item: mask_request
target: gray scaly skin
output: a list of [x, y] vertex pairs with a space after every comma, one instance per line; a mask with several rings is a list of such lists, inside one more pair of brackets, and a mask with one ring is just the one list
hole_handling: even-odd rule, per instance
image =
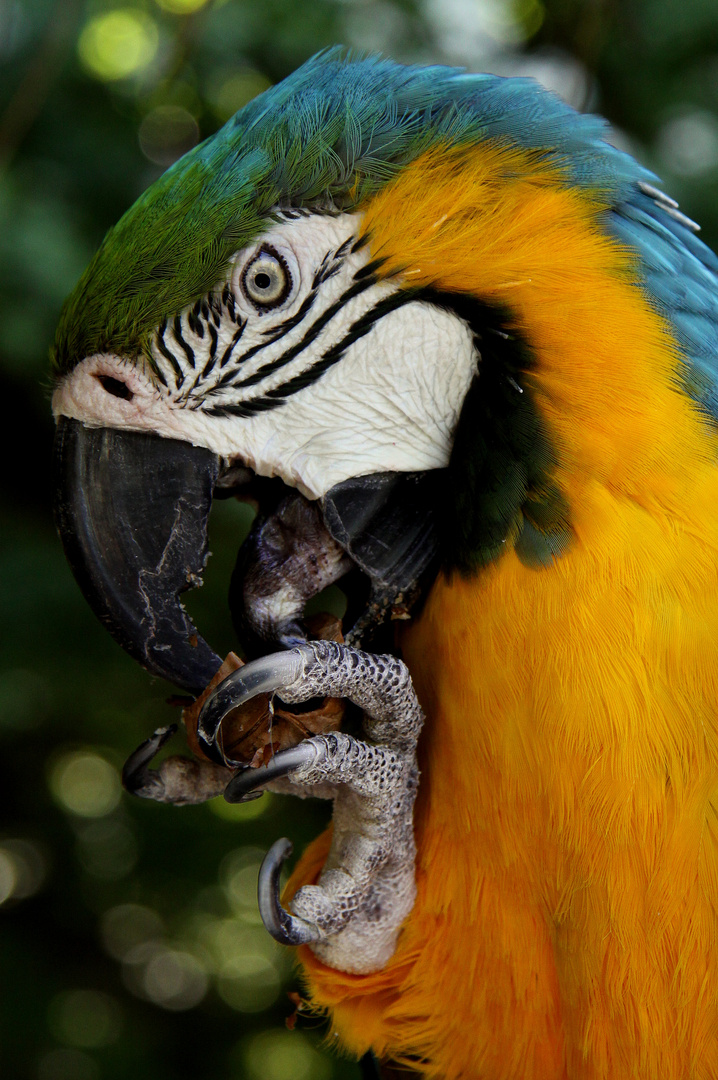
[[291, 902], [295, 930], [325, 964], [340, 970], [361, 973], [381, 969], [393, 955], [400, 926], [413, 907], [416, 891], [413, 810], [419, 779], [416, 750], [424, 719], [406, 664], [391, 655], [374, 655], [332, 642], [312, 642], [300, 647], [304, 671], [293, 683], [280, 689], [282, 699], [293, 704], [318, 696], [345, 697], [361, 708], [364, 714], [363, 728], [368, 743], [341, 732], [318, 736], [306, 741], [317, 749], [316, 759], [289, 772], [284, 790], [303, 795], [319, 793], [334, 800], [332, 846], [317, 884], [301, 887]]
[[[417, 742], [425, 719], [405, 663], [391, 655], [375, 655], [335, 642], [313, 641], [245, 665], [217, 687], [202, 709], [200, 728], [218, 693], [223, 693], [221, 715], [260, 692], [277, 692], [286, 703], [298, 703], [317, 697], [347, 698], [362, 710], [365, 742], [342, 731], [316, 736], [275, 755], [268, 766], [236, 772], [221, 766], [174, 757], [165, 759], [157, 770], [148, 769], [149, 762], [173, 731], [162, 728], [130, 757], [124, 772], [125, 785], [135, 794], [159, 801], [185, 805], [204, 801], [226, 791], [229, 801], [238, 801], [260, 790], [333, 800], [333, 833], [330, 851], [317, 884], [304, 886], [295, 894], [288, 912], [260, 897], [260, 912], [269, 931], [285, 944], [308, 944], [324, 963], [342, 971], [364, 973], [381, 969], [394, 953], [401, 924], [411, 911], [416, 896], [413, 809], [418, 785]], [[275, 859], [275, 879], [289, 846]], [[252, 684], [256, 672], [265, 672], [261, 688]], [[207, 741], [214, 741], [221, 717]], [[287, 668], [293, 668], [293, 678], [286, 679]]]

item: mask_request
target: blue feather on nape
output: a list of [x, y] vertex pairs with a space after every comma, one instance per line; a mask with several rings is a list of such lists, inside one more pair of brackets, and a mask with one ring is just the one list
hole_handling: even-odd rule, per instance
[[[296, 72], [243, 108], [211, 142], [211, 152], [216, 155], [233, 145], [247, 148], [274, 142], [281, 131], [287, 144], [297, 142], [305, 147], [312, 131], [340, 117], [343, 137], [350, 116], [351, 138], [342, 137], [332, 146], [334, 158], [321, 161], [327, 191], [336, 189], [336, 165], [341, 164], [341, 180], [358, 170], [368, 189], [376, 188], [430, 145], [440, 142], [460, 144], [495, 139], [542, 152], [565, 171], [569, 183], [600, 190], [616, 201], [626, 194], [631, 184], [653, 176], [630, 157], [606, 142], [607, 126], [599, 117], [580, 115], [532, 80], [465, 73], [441, 66], [407, 67], [376, 57], [355, 60], [334, 48], [311, 59]], [[303, 186], [300, 175], [295, 175], [294, 193]]]
[[676, 216], [675, 208], [664, 199], [653, 197], [637, 187], [629, 197], [614, 208], [607, 217], [609, 228], [620, 241], [631, 246], [638, 255], [642, 280], [649, 297], [672, 327], [685, 359], [685, 366], [680, 373], [683, 390], [713, 419], [718, 421], [718, 257], [695, 235], [695, 231]]

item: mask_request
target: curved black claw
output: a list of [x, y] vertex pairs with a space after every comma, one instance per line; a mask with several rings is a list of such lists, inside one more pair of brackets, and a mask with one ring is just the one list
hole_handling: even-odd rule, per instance
[[222, 721], [228, 712], [261, 693], [271, 693], [294, 682], [302, 672], [302, 656], [299, 647], [285, 652], [274, 653], [257, 659], [243, 666], [223, 680], [208, 697], [200, 713], [197, 730], [200, 739], [209, 746], [214, 746]]
[[285, 776], [293, 770], [301, 766], [310, 764], [316, 761], [320, 753], [318, 746], [307, 740], [294, 747], [277, 752], [267, 764], [253, 769], [247, 768], [236, 774], [229, 782], [224, 792], [226, 802], [233, 803], [248, 801], [248, 797], [255, 798], [257, 789], [272, 781]]
[[122, 770], [122, 783], [125, 789], [130, 793], [141, 797], [156, 798], [164, 792], [164, 783], [157, 772], [148, 768], [149, 763], [159, 751], [177, 731], [177, 725], [172, 724], [157, 729], [154, 734], [139, 746], [130, 756], [125, 763]]
[[265, 927], [274, 939], [285, 945], [298, 945], [317, 940], [321, 936], [315, 927], [293, 915], [281, 906], [279, 891], [279, 882], [282, 866], [293, 850], [292, 842], [285, 838], [280, 838], [272, 846], [267, 853], [260, 868], [258, 880], [258, 904], [261, 917]]

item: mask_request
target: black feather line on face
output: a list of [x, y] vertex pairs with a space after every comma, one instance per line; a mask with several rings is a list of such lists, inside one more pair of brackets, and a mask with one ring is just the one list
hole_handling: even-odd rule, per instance
[[327, 252], [321, 262], [314, 275], [311, 288], [316, 289], [321, 283], [323, 279], [323, 276], [331, 258], [331, 252]]
[[379, 301], [370, 309], [352, 323], [349, 329], [339, 342], [332, 346], [311, 366], [280, 386], [266, 392], [263, 396], [239, 403], [213, 406], [201, 410], [211, 416], [233, 416], [248, 417], [281, 405], [289, 397], [319, 380], [323, 374], [342, 359], [347, 349], [356, 341], [367, 334], [382, 317], [416, 299], [420, 294], [419, 288], [397, 292]]
[[[268, 342], [261, 342], [240, 355], [234, 358], [233, 366], [208, 393], [214, 393], [220, 388], [233, 382], [238, 373], [238, 368], [267, 346]], [[223, 369], [232, 356], [232, 352], [234, 345], [230, 343], [220, 363], [220, 369]], [[239, 330], [243, 331], [245, 323]], [[238, 341], [241, 336], [241, 331], [238, 338], [235, 334]]]
[[[316, 302], [320, 285], [340, 271], [346, 260], [346, 254], [356, 238], [350, 237], [336, 249], [326, 253], [314, 276], [310, 291], [295, 314], [264, 332], [265, 342], [257, 344], [238, 357], [234, 357], [234, 351], [249, 321], [237, 312], [235, 296], [229, 282], [224, 283], [221, 294], [210, 293], [198, 299], [186, 313], [187, 325], [197, 339], [204, 340], [206, 330], [210, 339], [209, 351], [204, 366], [178, 400], [178, 404], [187, 404], [218, 364], [216, 354], [222, 317], [226, 314], [238, 327], [219, 360], [219, 369], [223, 370], [233, 360], [231, 369], [206, 391], [207, 395], [215, 394], [233, 383], [241, 366], [268, 345], [278, 340], [297, 327], [307, 316]], [[167, 320], [164, 320], [156, 335], [157, 346], [160, 352], [171, 364], [176, 376], [176, 385], [178, 390], [184, 385], [185, 373], [177, 357], [169, 348], [166, 341]], [[182, 312], [173, 317], [172, 326], [174, 337], [186, 356], [191, 368], [196, 369], [196, 352], [183, 335]], [[349, 289], [338, 302], [339, 307], [355, 294]], [[153, 364], [158, 378], [166, 387], [167, 383], [159, 368]], [[258, 378], [263, 378], [267, 372], [263, 368]], [[288, 360], [280, 359], [279, 367]]]
[[199, 410], [208, 416], [223, 417], [232, 417], [250, 418], [260, 413], [274, 409], [284, 404], [283, 400], [270, 400], [265, 397], [261, 397], [245, 402], [232, 403], [204, 408], [200, 406]]
[[354, 281], [360, 281], [368, 276], [374, 278], [377, 270], [381, 268], [387, 259], [379, 257], [365, 264], [365, 265], [355, 272], [354, 277]]
[[314, 276], [312, 284], [312, 289], [317, 289], [320, 285], [334, 276], [342, 269], [346, 261], [345, 257], [339, 254], [346, 246], [346, 242], [334, 252], [328, 252], [317, 269]]
[[352, 244], [356, 242], [356, 237], [349, 237], [337, 248], [334, 254], [334, 258], [339, 260], [344, 258], [350, 250], [348, 249], [354, 250]]
[[224, 310], [224, 304], [221, 298], [211, 292], [207, 297], [207, 302], [209, 309], [211, 320], [218, 330], [221, 324], [221, 320]]
[[170, 350], [167, 345], [164, 337], [167, 327], [167, 321], [163, 320], [156, 337], [157, 346], [159, 351], [170, 363], [175, 373], [175, 380], [176, 388], [179, 390], [183, 384], [185, 376], [182, 368], [176, 356]]
[[193, 310], [190, 310], [187, 317], [188, 325], [194, 334], [201, 339], [203, 339], [205, 334], [204, 325], [201, 319], [195, 314]]
[[340, 260], [328, 267], [325, 271], [322, 278], [322, 283], [325, 282], [338, 274], [342, 268], [343, 264], [343, 260]]
[[230, 342], [227, 346], [220, 360], [220, 370], [223, 369], [230, 360], [234, 349], [242, 336], [246, 325], [246, 320], [238, 328], [235, 332]]
[[148, 361], [149, 365], [154, 376], [165, 388], [168, 388], [167, 380], [159, 366], [153, 359], [149, 358]]
[[184, 338], [182, 334], [182, 324], [180, 315], [176, 315], [173, 321], [173, 330], [174, 336], [178, 343], [185, 353], [191, 368], [194, 370], [195, 366], [195, 355], [194, 351]]
[[313, 306], [318, 294], [314, 286], [296, 313], [281, 323], [267, 330], [264, 335], [267, 339], [267, 345], [277, 340], [293, 329], [301, 323]]
[[379, 301], [355, 321], [341, 340], [327, 350], [318, 361], [281, 386], [266, 392], [266, 397], [271, 399], [288, 397], [307, 386], [315, 382], [331, 367], [342, 359], [347, 349], [356, 341], [367, 334], [382, 317], [416, 299], [419, 289], [397, 292]]
[[[348, 302], [377, 283], [375, 278], [366, 278], [351, 286], [312, 323], [300, 341], [278, 357], [258, 369], [252, 375], [235, 382], [240, 373], [238, 371], [228, 383], [239, 389], [254, 386], [265, 378], [288, 364], [302, 353], [308, 346], [312, 344], [327, 325]], [[240, 358], [240, 363], [259, 350], [255, 347]]]
[[354, 254], [361, 250], [369, 243], [370, 237], [368, 233], [364, 233], [353, 242], [351, 249], [351, 253]]
[[216, 353], [218, 341], [218, 334], [216, 329], [213, 324], [208, 324], [208, 328], [211, 341], [210, 349], [207, 361], [197, 382], [207, 377], [214, 367], [216, 362]]
[[[219, 299], [211, 295], [197, 301], [187, 315], [187, 321], [190, 327], [198, 326], [201, 330], [200, 336], [203, 340], [205, 333], [205, 325], [209, 336], [210, 342], [207, 358], [202, 369], [196, 375], [192, 383], [177, 400], [177, 404], [188, 405], [196, 390], [215, 368], [217, 360], [217, 350], [219, 337], [215, 322], [215, 313], [217, 309], [221, 314], [230, 309], [225, 300], [232, 296], [226, 284], [222, 295]], [[229, 359], [232, 349], [241, 336], [246, 324], [246, 320], [240, 324], [223, 356]], [[212, 318], [208, 320], [204, 318], [203, 309], [209, 311]]]

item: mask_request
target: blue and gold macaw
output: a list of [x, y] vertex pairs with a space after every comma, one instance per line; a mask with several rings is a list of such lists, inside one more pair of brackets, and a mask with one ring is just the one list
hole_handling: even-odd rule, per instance
[[[266, 689], [290, 703], [318, 694], [350, 697], [365, 711], [364, 732], [319, 734], [257, 769], [219, 770], [236, 799], [267, 782], [335, 797], [335, 829], [303, 854], [282, 907], [275, 888], [283, 841], [260, 881], [260, 905], [274, 936], [298, 945], [311, 1002], [328, 1010], [343, 1044], [439, 1080], [712, 1079], [718, 1070], [718, 262], [650, 173], [609, 144], [601, 121], [577, 114], [532, 82], [349, 58], [330, 51], [259, 97], [165, 173], [112, 229], [64, 308], [54, 348], [58, 522], [69, 560], [93, 608], [122, 645], [150, 670], [199, 693], [221, 664], [185, 614], [178, 597], [202, 575], [210, 501], [216, 489], [255, 494], [263, 508], [232, 582], [232, 608], [253, 661], [218, 687], [199, 724], [208, 751], [219, 751], [220, 718], [233, 703]], [[339, 578], [347, 583], [351, 616], [347, 644], [309, 642], [301, 617], [306, 598]], [[135, 787], [163, 785], [145, 769], [158, 738], [127, 773]]]

